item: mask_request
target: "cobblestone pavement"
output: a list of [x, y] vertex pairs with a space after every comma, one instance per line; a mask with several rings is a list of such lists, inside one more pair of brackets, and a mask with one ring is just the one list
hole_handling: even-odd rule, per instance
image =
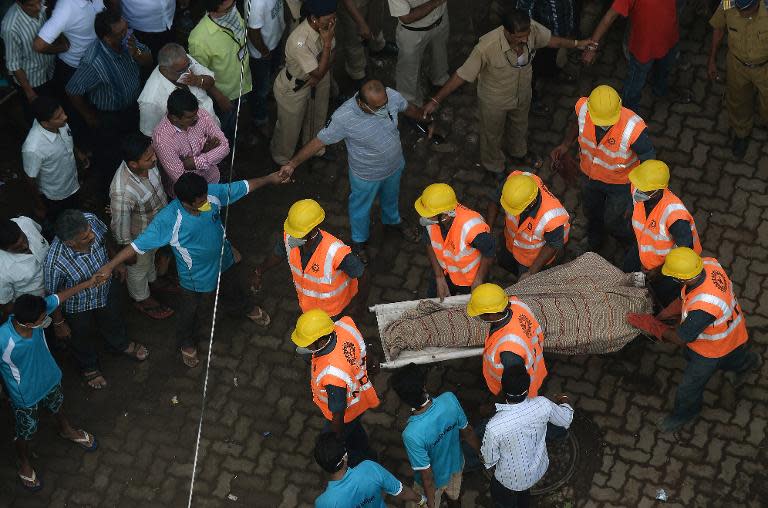
[[[674, 347], [640, 338], [614, 355], [546, 358], [551, 371], [544, 392], [572, 394], [578, 414], [573, 428], [581, 448], [574, 476], [563, 486], [538, 500], [538, 506], [653, 506], [658, 488], [668, 492], [667, 506], [761, 506], [768, 498], [767, 383], [768, 363], [737, 392], [718, 373], [708, 386], [701, 418], [675, 436], [658, 434], [654, 423], [669, 409], [684, 366], [682, 352]], [[22, 492], [15, 479], [10, 412], [3, 410], [0, 419], [0, 505], [20, 507], [45, 506], [186, 506], [200, 404], [204, 369], [185, 370], [173, 350], [173, 321], [153, 322], [128, 309], [129, 331], [152, 348], [152, 359], [141, 365], [107, 355], [102, 362], [112, 386], [99, 394], [86, 390], [69, 363], [65, 362], [65, 408], [73, 421], [98, 435], [101, 445], [96, 453], [86, 454], [57, 438], [50, 418], [44, 418], [35, 445], [37, 467], [46, 488], [35, 496]], [[195, 506], [293, 507], [310, 505], [323, 486], [323, 476], [311, 457], [312, 441], [324, 422], [310, 399], [306, 369], [293, 353], [288, 334], [299, 312], [286, 265], [267, 275], [261, 297], [274, 322], [266, 332], [240, 319], [220, 316], [214, 345], [194, 502]], [[677, 85], [694, 93], [693, 105], [670, 105], [646, 96], [642, 107], [661, 158], [670, 164], [673, 174], [672, 186], [693, 212], [707, 253], [715, 255], [731, 274], [751, 331], [751, 346], [765, 355], [768, 324], [768, 292], [764, 291], [768, 274], [768, 134], [758, 128], [744, 162], [731, 161], [725, 115], [722, 106], [723, 86], [706, 81], [704, 49], [709, 41], [704, 14], [689, 12], [681, 51], [693, 68], [674, 77]], [[419, 190], [436, 179], [452, 183], [465, 204], [483, 209], [492, 180], [477, 167], [475, 90], [465, 86], [441, 113], [454, 153], [435, 153], [408, 128], [403, 128], [408, 164], [402, 195], [402, 211], [415, 220], [412, 204]], [[327, 229], [348, 239], [345, 198], [348, 188], [343, 162], [300, 167], [297, 184], [259, 193], [233, 208], [230, 236], [252, 265], [266, 255], [291, 201], [312, 195], [327, 207]], [[406, 300], [424, 294], [429, 269], [422, 247], [383, 234], [379, 225], [373, 229], [370, 303]], [[560, 141], [576, 99], [602, 81], [620, 87], [625, 65], [615, 29], [611, 47], [594, 67], [583, 71], [577, 84], [547, 82], [544, 97], [554, 110], [551, 118], [531, 118], [531, 142], [543, 154]], [[407, 414], [387, 387], [387, 372], [374, 380], [383, 400], [381, 408], [365, 415], [364, 422], [384, 465], [404, 479], [411, 475], [399, 435]], [[479, 358], [436, 364], [430, 371], [432, 391], [454, 390], [473, 419], [485, 413], [491, 401], [482, 382]], [[486, 24], [486, 2], [454, 2], [450, 4], [452, 18], [451, 65], [459, 65]], [[581, 241], [584, 220], [578, 205], [578, 194], [547, 168], [541, 174], [575, 217], [571, 246]], [[479, 473], [468, 473], [462, 506], [489, 506], [485, 479]], [[263, 145], [238, 163], [238, 175], [254, 175], [268, 163]], [[370, 341], [376, 342], [375, 322], [369, 314], [360, 325]], [[392, 64], [388, 63], [375, 71], [392, 84]]]

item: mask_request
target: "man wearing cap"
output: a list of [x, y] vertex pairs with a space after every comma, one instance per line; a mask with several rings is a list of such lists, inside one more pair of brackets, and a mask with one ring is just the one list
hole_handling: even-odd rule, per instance
[[701, 410], [705, 386], [716, 371], [723, 370], [734, 387], [742, 385], [750, 371], [760, 366], [761, 360], [758, 354], [749, 350], [747, 346], [748, 334], [745, 317], [734, 293], [733, 285], [722, 266], [713, 258], [702, 258], [691, 248], [679, 247], [670, 251], [663, 264], [662, 273], [677, 280], [682, 286], [681, 295], [681, 323], [676, 327], [668, 326], [649, 314], [628, 314], [627, 319], [630, 324], [661, 341], [669, 342], [686, 348], [685, 354], [688, 361], [675, 397], [673, 412], [658, 423], [661, 432], [672, 432], [696, 418]]
[[495, 200], [490, 202], [487, 213], [487, 222], [492, 227], [499, 212], [497, 202], [500, 202], [505, 213], [504, 244], [499, 250], [497, 261], [502, 268], [518, 276], [520, 280], [541, 271], [545, 266], [552, 264], [568, 240], [570, 228], [570, 216], [559, 200], [551, 193], [538, 176], [527, 172], [513, 171], [506, 180]]
[[368, 437], [361, 423], [361, 414], [379, 405], [379, 398], [368, 376], [369, 362], [372, 370], [376, 368], [375, 361], [367, 356], [367, 346], [352, 318], [345, 316], [335, 322], [321, 309], [312, 309], [302, 314], [298, 319], [291, 338], [296, 345], [298, 354], [311, 355], [311, 371], [310, 384], [313, 400], [320, 409], [327, 421], [323, 431], [333, 432], [343, 439], [349, 454], [349, 464], [354, 466], [373, 454], [369, 446]]
[[494, 256], [495, 242], [488, 225], [480, 214], [458, 203], [456, 195], [452, 187], [444, 183], [436, 183], [427, 187], [415, 203], [415, 208], [420, 216], [420, 224], [425, 227], [424, 239], [426, 244], [427, 254], [434, 273], [434, 278], [428, 291], [428, 297], [439, 297], [442, 301], [445, 297], [458, 294], [466, 294], [484, 281]]
[[584, 175], [581, 193], [582, 204], [587, 221], [587, 248], [597, 252], [603, 243], [605, 228], [619, 240], [628, 241], [632, 238], [626, 212], [630, 205], [629, 172], [642, 161], [655, 158], [655, 150], [647, 132], [646, 123], [630, 109], [624, 107], [616, 90], [606, 85], [600, 85], [593, 90], [589, 97], [582, 97], [577, 101], [575, 109], [577, 120], [569, 125], [563, 142], [551, 151], [552, 162], [559, 162], [578, 138], [580, 154], [580, 168]]
[[[331, 78], [330, 71], [334, 59], [336, 12], [336, 0], [306, 0], [303, 7], [308, 13], [304, 21], [299, 24], [288, 37], [285, 48], [285, 67], [278, 75], [272, 88], [277, 105], [277, 120], [271, 142], [270, 149], [273, 160], [280, 165], [288, 163], [295, 150], [300, 137], [303, 145], [314, 138], [325, 124], [328, 111]], [[322, 145], [308, 156], [321, 156], [325, 154], [325, 149]]]
[[502, 374], [508, 369], [517, 366], [524, 366], [530, 377], [529, 397], [535, 397], [547, 374], [543, 353], [544, 337], [539, 323], [529, 307], [516, 297], [509, 297], [500, 286], [486, 283], [474, 288], [467, 306], [467, 314], [471, 317], [476, 317], [490, 325], [489, 335], [485, 342], [483, 354], [483, 374], [489, 389], [494, 395], [500, 395]]
[[682, 202], [668, 187], [670, 175], [669, 168], [664, 162], [656, 160], [646, 160], [629, 173], [633, 203], [632, 225], [637, 243], [628, 249], [624, 264], [624, 272], [636, 272], [641, 270], [646, 272], [649, 284], [656, 299], [662, 307], [666, 307], [680, 296], [680, 285], [671, 278], [660, 273], [666, 255], [675, 247], [689, 247], [699, 255], [703, 252], [693, 217]]
[[334, 318], [340, 316], [357, 295], [359, 304], [364, 305], [367, 295], [367, 277], [364, 272], [365, 266], [346, 244], [326, 231], [318, 228], [325, 218], [325, 211], [314, 199], [304, 199], [296, 202], [291, 206], [284, 224], [283, 238], [276, 243], [272, 254], [256, 268], [253, 277], [253, 287], [260, 288], [263, 275], [286, 258], [290, 266], [301, 310], [305, 312], [315, 308], [322, 310]]
[[746, 153], [754, 120], [755, 104], [754, 97], [756, 92], [759, 97], [757, 110], [764, 120], [768, 120], [768, 61], [768, 4], [759, 0], [723, 0], [710, 20], [710, 24], [713, 28], [713, 35], [708, 64], [708, 76], [713, 80], [718, 78], [716, 59], [718, 51], [724, 36], [727, 31], [728, 41], [726, 91], [726, 104], [730, 125], [733, 132], [732, 150], [736, 159], [742, 159]]

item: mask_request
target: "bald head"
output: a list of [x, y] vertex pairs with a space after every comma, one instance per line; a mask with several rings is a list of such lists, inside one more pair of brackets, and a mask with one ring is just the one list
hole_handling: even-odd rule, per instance
[[368, 80], [361, 85], [358, 94], [358, 98], [362, 103], [366, 104], [372, 108], [376, 109], [386, 104], [387, 102], [387, 96], [385, 86], [378, 80]]

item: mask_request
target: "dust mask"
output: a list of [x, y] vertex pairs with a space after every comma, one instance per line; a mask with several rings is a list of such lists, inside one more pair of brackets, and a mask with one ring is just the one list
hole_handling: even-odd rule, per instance
[[22, 326], [29, 329], [38, 329], [47, 328], [52, 323], [52, 319], [51, 317], [47, 315], [40, 324], [36, 325], [27, 325], [19, 323]]
[[419, 220], [420, 225], [426, 227], [438, 224], [438, 221], [428, 217], [420, 217]]
[[646, 193], [636, 189], [637, 190], [634, 190], [632, 198], [634, 203], [641, 203], [649, 200], [651, 197], [650, 195]]
[[305, 238], [297, 238], [290, 235], [287, 235], [286, 242], [288, 247], [291, 249], [303, 246], [307, 243], [307, 239]]
[[212, 204], [208, 201], [206, 201], [196, 209], [200, 212], [207, 212], [211, 210], [212, 208]]

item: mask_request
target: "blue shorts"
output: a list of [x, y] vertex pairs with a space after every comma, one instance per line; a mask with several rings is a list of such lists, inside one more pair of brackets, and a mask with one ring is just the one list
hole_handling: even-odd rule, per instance
[[61, 385], [57, 384], [37, 403], [28, 407], [17, 407], [11, 404], [15, 420], [15, 439], [30, 440], [37, 430], [39, 418], [38, 413], [41, 407], [49, 411], [53, 414], [58, 413], [63, 403], [63, 394], [61, 390]]

